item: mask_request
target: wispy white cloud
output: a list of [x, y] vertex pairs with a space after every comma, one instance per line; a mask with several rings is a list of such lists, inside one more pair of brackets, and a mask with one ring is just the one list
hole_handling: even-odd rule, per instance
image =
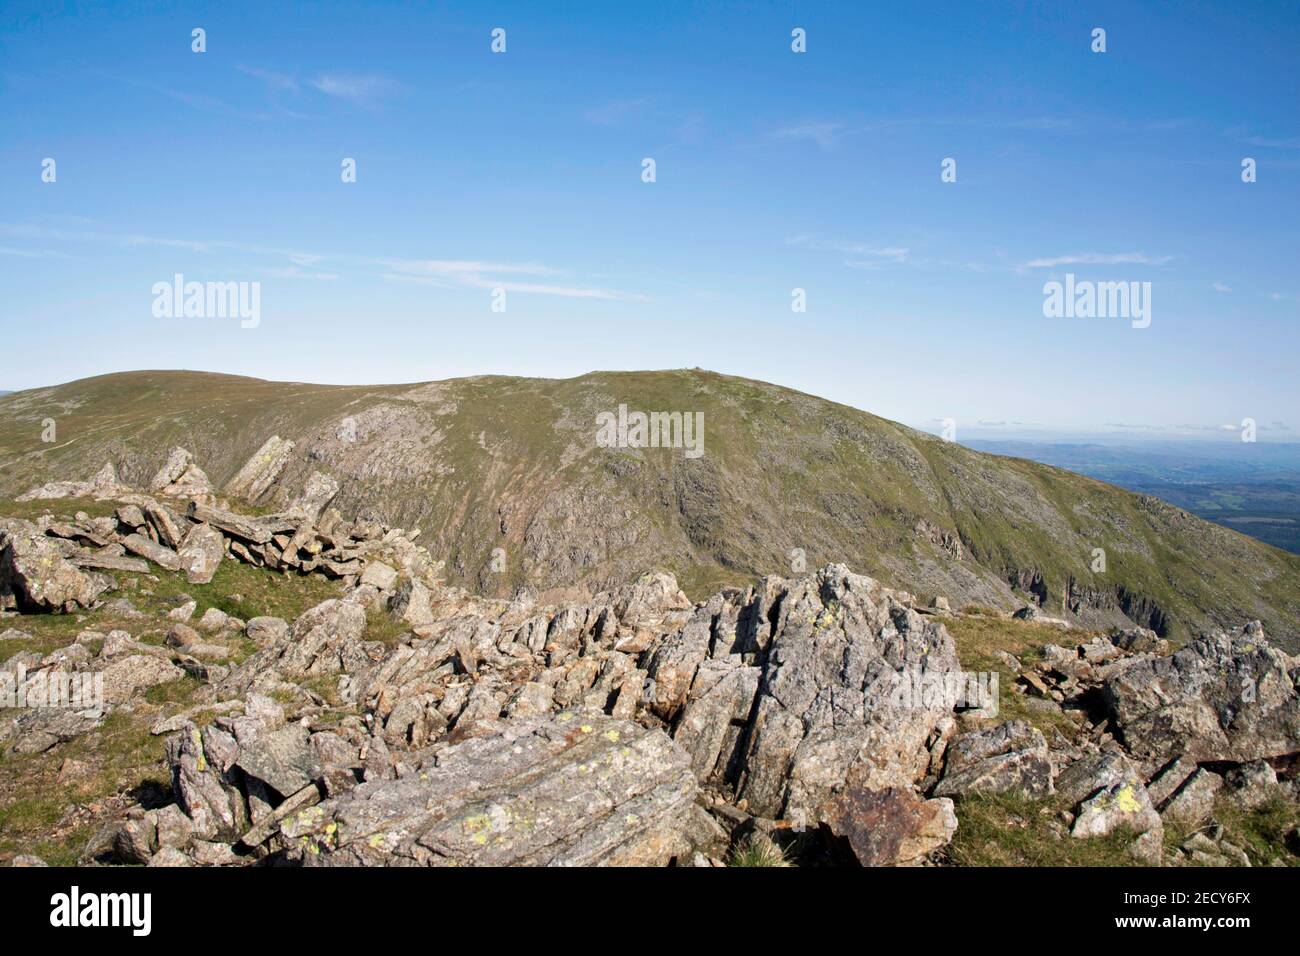
[[646, 296], [603, 288], [521, 280], [517, 277], [536, 278], [561, 276], [564, 272], [538, 263], [505, 263], [474, 260], [384, 260], [379, 263], [391, 269], [390, 278], [420, 281], [440, 287], [457, 286], [485, 289], [501, 288], [509, 291], [574, 298], [632, 301], [646, 301]]
[[1074, 132], [1080, 128], [1075, 120], [1066, 117], [1040, 116], [1017, 118], [965, 116], [908, 116], [902, 117], [869, 119], [813, 120], [784, 126], [768, 132], [767, 139], [779, 141], [812, 141], [825, 151], [835, 147], [843, 137], [857, 133], [878, 133], [907, 128], [953, 128], [1057, 133]]
[[825, 121], [823, 122], [810, 122], [783, 127], [772, 131], [768, 134], [770, 139], [781, 141], [811, 141], [824, 151], [828, 151], [834, 148], [844, 127], [838, 122]]
[[1004, 121], [989, 121], [984, 124], [993, 127], [1005, 126], [1010, 129], [1048, 131], [1062, 131], [1074, 128], [1075, 124], [1071, 119], [1056, 117], [1031, 117], [1023, 119]]
[[376, 74], [353, 74], [327, 73], [316, 77], [310, 81], [312, 87], [325, 95], [343, 100], [361, 106], [372, 107], [404, 91], [404, 86], [389, 77]]
[[788, 244], [802, 246], [816, 250], [833, 252], [845, 256], [845, 264], [855, 268], [874, 268], [889, 264], [899, 264], [908, 260], [909, 248], [900, 246], [877, 246], [864, 243], [822, 239], [805, 235], [800, 235], [787, 240]]
[[[315, 267], [327, 262], [346, 265], [382, 268], [381, 277], [390, 281], [412, 282], [446, 288], [503, 288], [509, 291], [574, 298], [628, 301], [648, 301], [645, 295], [566, 281], [539, 281], [564, 277], [566, 272], [537, 262], [510, 263], [468, 259], [378, 259], [349, 255], [326, 255], [299, 250], [280, 249], [226, 240], [200, 240], [83, 229], [73, 230], [0, 222], [0, 236], [57, 242], [106, 244], [122, 248], [155, 247], [203, 254], [224, 251], [288, 261], [263, 264], [258, 271], [273, 278], [328, 281], [340, 279], [340, 272]], [[64, 254], [0, 245], [0, 254], [27, 257]]]
[[648, 102], [647, 97], [638, 99], [616, 100], [588, 110], [584, 114], [584, 118], [589, 122], [599, 125], [613, 125], [628, 116], [641, 110]]
[[186, 239], [158, 237], [132, 233], [113, 233], [90, 230], [69, 230], [20, 224], [0, 223], [0, 235], [8, 235], [16, 237], [61, 242], [105, 243], [122, 247], [157, 246], [199, 252], [211, 251], [218, 244]]
[[[1129, 432], [1142, 432], [1167, 435], [1190, 435], [1212, 433], [1237, 433], [1241, 431], [1241, 423], [1225, 423], [1213, 424], [1193, 423], [1171, 424], [1157, 424], [1122, 422], [1105, 422], [1101, 427], [1107, 429], [1114, 429]], [[1257, 430], [1261, 432], [1288, 432], [1293, 431], [1289, 425], [1281, 421], [1274, 421], [1270, 423], [1258, 423]]]
[[475, 260], [384, 260], [383, 263], [396, 271], [417, 275], [454, 276], [485, 273], [504, 274], [519, 274], [541, 276], [559, 274], [557, 270], [535, 263], [511, 264], [490, 262]]
[[1172, 256], [1153, 256], [1140, 252], [1111, 254], [1085, 253], [1034, 259], [1022, 264], [1020, 268], [1052, 268], [1068, 265], [1137, 265], [1160, 266], [1172, 260]]
[[273, 278], [296, 279], [318, 281], [334, 281], [340, 277], [337, 273], [324, 272], [300, 268], [299, 266], [290, 266], [288, 267], [275, 267], [264, 270], [264, 274]]
[[1260, 135], [1244, 124], [1230, 127], [1223, 131], [1224, 136], [1238, 141], [1246, 145], [1269, 149], [1300, 150], [1300, 137], [1294, 136], [1272, 136]]
[[270, 90], [282, 92], [297, 92], [299, 88], [299, 82], [296, 76], [259, 68], [242, 65], [237, 65], [236, 69], [240, 72], [262, 81]]
[[269, 247], [258, 244], [226, 240], [216, 240], [169, 237], [136, 233], [122, 233], [92, 229], [65, 229], [25, 224], [0, 223], [0, 235], [52, 242], [80, 243], [109, 245], [125, 249], [151, 247], [205, 254], [224, 251], [287, 259], [292, 264], [302, 267], [314, 266], [325, 260], [327, 256], [297, 250]]
[[65, 259], [70, 257], [65, 254], [53, 250], [32, 248], [21, 248], [0, 246], [0, 256], [5, 256], [23, 258], [56, 258]]
[[256, 110], [248, 110], [228, 102], [222, 98], [120, 76], [99, 74], [113, 81], [120, 82], [161, 95], [203, 112], [226, 115], [244, 119], [260, 121], [275, 117], [276, 113], [272, 111]]
[[1214, 282], [1212, 288], [1216, 291], [1222, 293], [1227, 293], [1231, 292], [1231, 288], [1226, 284], [1222, 282]]

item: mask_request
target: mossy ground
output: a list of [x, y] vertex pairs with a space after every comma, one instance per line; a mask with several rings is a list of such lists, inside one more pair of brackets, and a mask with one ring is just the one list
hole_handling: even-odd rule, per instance
[[75, 864], [92, 835], [128, 803], [142, 802], [148, 805], [170, 791], [170, 780], [164, 757], [164, 737], [150, 735], [148, 727], [166, 708], [159, 698], [184, 697], [198, 686], [188, 678], [152, 689], [149, 695], [160, 703], [143, 702], [132, 712], [119, 711], [108, 715], [96, 730], [60, 745], [51, 752], [32, 755], [0, 754], [0, 866], [19, 853], [34, 853], [53, 866]]
[[[961, 799], [956, 807], [960, 827], [945, 854], [946, 863], [963, 866], [1088, 866], [1120, 867], [1149, 865], [1127, 851], [1134, 835], [1124, 830], [1099, 838], [1075, 839], [1059, 814], [1068, 808], [1057, 797], [1037, 800], [1011, 795], [977, 795]], [[1243, 849], [1254, 866], [1275, 865], [1300, 866], [1300, 858], [1286, 849], [1284, 835], [1300, 821], [1300, 807], [1279, 798], [1252, 811], [1244, 811], [1223, 797], [1216, 802], [1213, 820], [1224, 829], [1222, 839]], [[1165, 860], [1171, 859], [1182, 842], [1192, 835], [1191, 831], [1167, 825], [1164, 835]]]
[[1063, 711], [1048, 708], [1036, 709], [1027, 696], [1015, 691], [1016, 675], [998, 656], [998, 652], [1004, 652], [1018, 659], [1027, 671], [1039, 660], [1042, 646], [1053, 644], [1072, 647], [1091, 639], [1091, 632], [1076, 630], [1065, 631], [1053, 626], [1024, 621], [988, 613], [960, 615], [942, 619], [953, 638], [963, 670], [999, 673], [999, 720], [1024, 719], [1047, 734], [1056, 729], [1064, 731], [1076, 725]]

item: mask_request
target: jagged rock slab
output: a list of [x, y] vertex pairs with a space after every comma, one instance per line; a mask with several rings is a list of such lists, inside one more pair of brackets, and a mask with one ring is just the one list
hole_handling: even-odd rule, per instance
[[197, 522], [204, 522], [217, 528], [229, 535], [240, 538], [252, 544], [264, 544], [272, 540], [273, 533], [264, 523], [256, 519], [243, 516], [196, 501], [192, 501], [187, 510], [188, 517]]
[[1184, 753], [1198, 762], [1226, 761], [1243, 762], [1300, 752], [1300, 700], [1292, 674], [1297, 663], [1286, 653], [1268, 644], [1257, 623], [1234, 634], [1214, 633], [1202, 637], [1168, 657], [1137, 658], [1107, 680], [1102, 691], [1125, 747], [1139, 760], [1160, 763]]
[[139, 654], [116, 659], [102, 670], [105, 700], [109, 705], [126, 703], [143, 690], [184, 676], [184, 671], [168, 661], [149, 654]]
[[151, 481], [149, 487], [149, 491], [160, 491], [179, 479], [186, 469], [193, 461], [193, 454], [180, 446], [172, 449], [166, 461]]
[[109, 554], [83, 554], [73, 556], [67, 560], [77, 567], [85, 569], [115, 571], [139, 574], [149, 573], [149, 563], [142, 559]]
[[226, 493], [240, 497], [248, 501], [256, 501], [269, 490], [289, 462], [294, 443], [273, 434], [225, 486]]
[[1000, 793], [1015, 792], [1037, 797], [1045, 796], [1053, 792], [1053, 769], [1047, 743], [1041, 732], [1023, 721], [1010, 721], [995, 727], [958, 736], [947, 749], [944, 777], [933, 791], [935, 796], [956, 796], [971, 793]]
[[249, 776], [261, 781], [283, 796], [295, 794], [319, 776], [322, 769], [311, 746], [307, 729], [298, 724], [260, 734], [250, 744], [241, 747], [235, 765]]
[[232, 842], [249, 830], [248, 812], [244, 797], [237, 785], [237, 775], [230, 773], [239, 746], [231, 734], [213, 726], [200, 728], [190, 725], [166, 740], [166, 759], [172, 770], [172, 787], [179, 806], [192, 822], [195, 834], [208, 838], [222, 836]]
[[148, 522], [156, 532], [159, 543], [173, 550], [178, 550], [184, 534], [182, 529], [183, 519], [173, 513], [166, 507], [156, 502], [150, 502], [144, 508], [144, 514]]
[[1210, 818], [1213, 812], [1215, 796], [1223, 786], [1223, 778], [1212, 772], [1200, 767], [1160, 809], [1160, 814], [1163, 820], [1175, 822], [1188, 827], [1200, 826]]
[[173, 449], [165, 463], [150, 483], [150, 490], [165, 496], [183, 498], [204, 497], [212, 495], [212, 487], [208, 476], [194, 461], [192, 453], [183, 448], [178, 447]]
[[821, 820], [833, 836], [845, 842], [862, 866], [919, 865], [932, 853], [950, 842], [958, 826], [952, 800], [943, 798], [926, 800], [908, 789], [895, 787], [873, 790], [850, 786], [834, 797], [820, 815]]
[[1097, 793], [1082, 804], [1071, 829], [1071, 836], [1077, 838], [1104, 836], [1122, 828], [1138, 835], [1151, 831], [1161, 832], [1164, 828], [1161, 819], [1151, 802], [1149, 795], [1139, 778], [1131, 777]]
[[71, 497], [80, 498], [97, 498], [112, 497], [130, 490], [119, 483], [115, 466], [108, 461], [93, 477], [86, 481], [55, 481], [31, 490], [17, 497], [16, 501], [55, 499]]
[[929, 768], [928, 744], [952, 713], [952, 703], [924, 692], [927, 683], [960, 670], [953, 641], [943, 626], [918, 614], [877, 582], [838, 565], [822, 569], [817, 575], [790, 583], [778, 596], [759, 698], [744, 747], [738, 795], [757, 813], [773, 817], [796, 810], [812, 812], [855, 771], [868, 790], [910, 786]]
[[170, 571], [181, 571], [182, 563], [180, 556], [174, 551], [140, 534], [136, 533], [122, 537], [122, 544], [129, 551], [147, 559]]
[[208, 524], [201, 523], [191, 527], [185, 537], [179, 552], [179, 558], [189, 583], [196, 584], [206, 584], [212, 580], [225, 554], [225, 541], [221, 533]]
[[314, 472], [309, 478], [302, 491], [289, 506], [288, 513], [311, 523], [316, 522], [325, 509], [338, 493], [339, 485], [335, 479], [322, 472]]
[[292, 816], [282, 824], [281, 833], [291, 847], [302, 847], [309, 865], [661, 865], [689, 852], [688, 829], [697, 787], [686, 756], [664, 733], [602, 716], [566, 712], [551, 720], [508, 725], [500, 735], [470, 739], [423, 760], [417, 769], [401, 779], [366, 782], [350, 792]]
[[22, 609], [40, 611], [70, 611], [77, 607], [88, 608], [111, 586], [112, 580], [102, 575], [84, 572], [65, 559], [53, 540], [42, 537], [32, 523], [18, 519], [2, 519], [0, 523], [0, 606], [15, 605]]

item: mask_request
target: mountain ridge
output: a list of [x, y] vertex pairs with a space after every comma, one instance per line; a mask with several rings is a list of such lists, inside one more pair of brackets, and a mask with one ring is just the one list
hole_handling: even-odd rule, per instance
[[[339, 510], [371, 514], [391, 525], [425, 528], [426, 544], [445, 560], [448, 579], [490, 594], [582, 588], [590, 593], [657, 567], [673, 570], [693, 596], [758, 575], [843, 561], [895, 586], [961, 603], [1010, 608], [1032, 601], [1053, 616], [1099, 625], [1131, 621], [1175, 637], [1258, 617], [1284, 645], [1295, 646], [1300, 607], [1300, 559], [1160, 501], [1050, 466], [978, 452], [860, 410], [776, 385], [699, 370], [594, 372], [568, 379], [482, 376], [395, 385], [343, 386], [285, 383], [208, 372], [164, 371], [117, 373], [16, 393], [0, 400], [0, 496], [11, 497], [51, 479], [85, 478], [111, 460], [128, 483], [143, 484], [177, 445], [188, 449], [221, 489], [273, 434], [295, 443], [280, 473], [250, 504], [268, 511], [284, 507], [316, 470], [339, 481]], [[680, 448], [598, 447], [596, 415], [622, 406], [634, 411], [703, 413], [703, 456], [689, 459]], [[43, 421], [56, 422], [55, 442], [41, 442]], [[1105, 550], [1106, 571], [1094, 571], [1095, 549]]]

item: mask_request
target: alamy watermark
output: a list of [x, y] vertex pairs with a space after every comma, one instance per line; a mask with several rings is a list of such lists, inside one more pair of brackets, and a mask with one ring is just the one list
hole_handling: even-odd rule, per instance
[[626, 404], [619, 404], [617, 412], [606, 411], [596, 414], [596, 445], [603, 448], [683, 448], [685, 458], [698, 459], [704, 454], [704, 412], [629, 412]]
[[1151, 281], [1097, 282], [1089, 280], [1076, 280], [1073, 273], [1066, 273], [1064, 284], [1053, 279], [1043, 285], [1043, 316], [1051, 318], [1129, 318], [1133, 328], [1148, 328], [1151, 323]]
[[19, 663], [14, 671], [0, 671], [0, 708], [58, 708], [102, 714], [105, 708], [103, 674], [86, 672], [42, 671], [29, 675], [25, 667]]
[[911, 710], [963, 710], [970, 709], [979, 710], [990, 716], [996, 717], [999, 709], [999, 675], [997, 671], [983, 672], [949, 671], [921, 673], [913, 671], [906, 674], [894, 673], [882, 679], [892, 682], [889, 701], [893, 707]]
[[51, 910], [49, 920], [51, 926], [57, 928], [130, 928], [134, 937], [145, 937], [151, 934], [152, 894], [145, 892], [81, 892], [79, 886], [73, 885], [67, 893], [56, 893], [50, 897]]
[[239, 318], [241, 328], [256, 328], [260, 323], [260, 281], [218, 282], [185, 281], [183, 274], [176, 273], [172, 282], [155, 282], [151, 290], [154, 297], [152, 311], [155, 318]]

